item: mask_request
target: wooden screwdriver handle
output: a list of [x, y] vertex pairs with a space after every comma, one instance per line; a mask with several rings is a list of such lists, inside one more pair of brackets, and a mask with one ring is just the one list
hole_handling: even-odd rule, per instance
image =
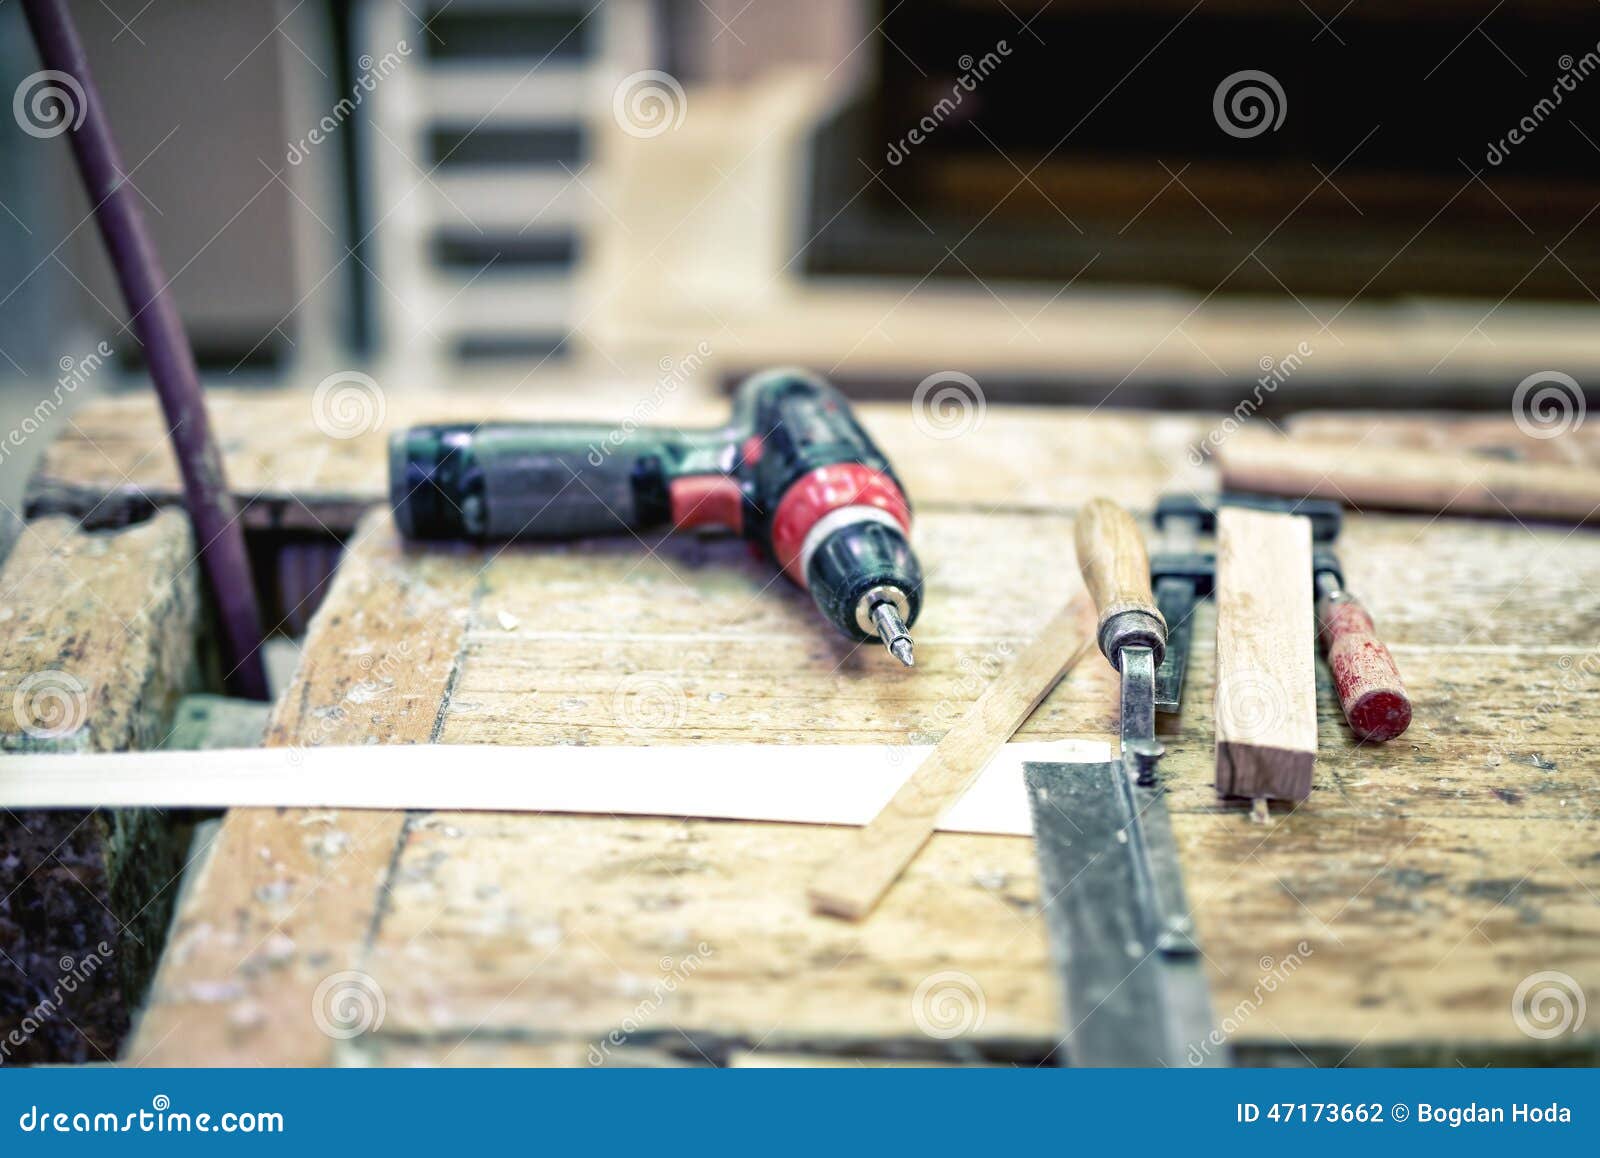
[[1344, 591], [1335, 597], [1323, 596], [1316, 601], [1319, 630], [1345, 716], [1355, 734], [1364, 741], [1383, 742], [1401, 735], [1411, 723], [1412, 705], [1390, 651], [1377, 637], [1373, 620], [1361, 603]]
[[1152, 593], [1148, 556], [1140, 530], [1130, 514], [1119, 505], [1105, 498], [1095, 498], [1083, 507], [1075, 526], [1075, 545], [1081, 573], [1097, 609], [1101, 648], [1115, 665], [1115, 646], [1108, 646], [1107, 627], [1120, 618], [1124, 627], [1145, 617], [1154, 622], [1147, 628], [1159, 637], [1150, 644], [1159, 651], [1164, 647], [1166, 626]]

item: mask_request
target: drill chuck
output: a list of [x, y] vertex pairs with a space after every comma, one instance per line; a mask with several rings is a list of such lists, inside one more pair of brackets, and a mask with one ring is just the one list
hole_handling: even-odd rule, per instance
[[[901, 620], [900, 631], [914, 623], [920, 611], [923, 578], [920, 567], [900, 526], [875, 518], [856, 518], [829, 532], [811, 555], [806, 570], [807, 585], [820, 612], [844, 634], [865, 640], [883, 635], [872, 614], [881, 604], [892, 608]], [[892, 639], [884, 642], [892, 648]]]

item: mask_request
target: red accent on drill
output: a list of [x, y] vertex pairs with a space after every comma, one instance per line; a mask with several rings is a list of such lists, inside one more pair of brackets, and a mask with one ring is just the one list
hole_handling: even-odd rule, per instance
[[821, 519], [835, 511], [855, 506], [885, 510], [908, 536], [911, 520], [908, 502], [890, 475], [853, 463], [843, 463], [817, 468], [791, 485], [782, 498], [772, 521], [772, 553], [780, 566], [799, 586], [808, 587], [802, 552], [806, 538]]

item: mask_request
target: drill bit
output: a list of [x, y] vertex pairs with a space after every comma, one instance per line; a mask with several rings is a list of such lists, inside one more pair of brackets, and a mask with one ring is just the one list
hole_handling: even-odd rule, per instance
[[914, 667], [913, 643], [907, 627], [896, 606], [886, 600], [874, 605], [870, 612], [871, 619], [887, 650], [906, 667]]

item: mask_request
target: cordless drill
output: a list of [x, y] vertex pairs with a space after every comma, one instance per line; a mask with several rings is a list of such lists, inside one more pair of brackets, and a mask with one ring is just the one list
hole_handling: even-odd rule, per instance
[[670, 526], [678, 530], [725, 529], [758, 543], [792, 581], [810, 592], [823, 616], [849, 638], [880, 638], [891, 654], [908, 667], [914, 664], [910, 629], [920, 610], [923, 575], [909, 544], [910, 506], [889, 463], [853, 416], [845, 397], [823, 380], [802, 370], [782, 369], [755, 374], [739, 386], [729, 424], [707, 432], [565, 423], [432, 424], [396, 433], [390, 441], [390, 483], [395, 519], [403, 535], [415, 539], [569, 539]]

